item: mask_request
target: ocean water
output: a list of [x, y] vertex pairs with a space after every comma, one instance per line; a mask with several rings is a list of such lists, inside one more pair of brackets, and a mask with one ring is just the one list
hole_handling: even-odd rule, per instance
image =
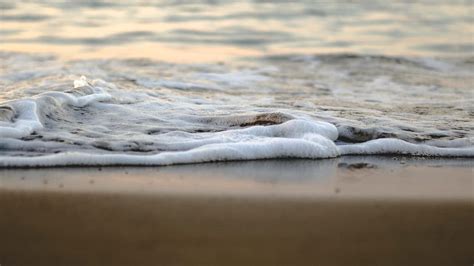
[[0, 32], [0, 167], [19, 167], [85, 165], [162, 165], [216, 161], [291, 158], [321, 159], [352, 155], [405, 155], [439, 157], [474, 157], [474, 86], [473, 1], [422, 1], [390, 3], [374, 1], [357, 3], [343, 1], [290, 3], [273, 1], [198, 1], [190, 4], [173, 1], [119, 3], [104, 1], [25, 1], [20, 3], [1, 1]]

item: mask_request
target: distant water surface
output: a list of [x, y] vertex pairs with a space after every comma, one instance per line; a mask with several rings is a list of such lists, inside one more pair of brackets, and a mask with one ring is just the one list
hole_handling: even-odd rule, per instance
[[29, 52], [52, 52], [67, 58], [81, 59], [95, 57], [105, 58], [144, 57], [177, 62], [196, 62], [226, 60], [242, 56], [257, 56], [275, 54], [346, 52], [403, 56], [471, 56], [474, 52], [473, 43], [474, 29], [473, 24], [474, 5], [472, 1], [439, 1], [340, 1], [222, 1], [218, 0], [198, 1], [115, 1], [99, 0], [77, 1], [7, 1], [1, 0], [0, 31], [2, 50]]

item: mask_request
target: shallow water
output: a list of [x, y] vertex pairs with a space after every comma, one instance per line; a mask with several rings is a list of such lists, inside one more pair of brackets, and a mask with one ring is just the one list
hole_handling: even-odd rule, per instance
[[[71, 6], [62, 2], [41, 2], [14, 4], [4, 2], [2, 6], [2, 44], [0, 78], [0, 166], [114, 165], [118, 164], [149, 165], [280, 158], [329, 158], [347, 155], [395, 154], [443, 157], [474, 157], [473, 57], [470, 36], [470, 2], [430, 5], [420, 2], [412, 4], [319, 4], [301, 3], [282, 6], [276, 3], [220, 3], [212, 14], [207, 14], [208, 3], [185, 5], [174, 3], [151, 5], [115, 5], [111, 3], [91, 2], [73, 7], [82, 16], [68, 16]], [[394, 42], [390, 33], [382, 31], [383, 40], [374, 40], [354, 29], [361, 24], [364, 31], [376, 26], [400, 29], [404, 34], [397, 35]], [[396, 16], [394, 10], [409, 8], [408, 14]], [[437, 46], [451, 46], [469, 49], [430, 49]], [[343, 38], [349, 45], [339, 50], [334, 42], [343, 42]], [[22, 52], [44, 49], [51, 54]], [[445, 29], [447, 34], [438, 34], [436, 30]], [[418, 38], [407, 37], [412, 30]], [[169, 37], [177, 33], [184, 35], [179, 38]], [[212, 38], [205, 38], [204, 27]], [[336, 25], [347, 29], [335, 30]], [[153, 27], [152, 33], [145, 27]]]

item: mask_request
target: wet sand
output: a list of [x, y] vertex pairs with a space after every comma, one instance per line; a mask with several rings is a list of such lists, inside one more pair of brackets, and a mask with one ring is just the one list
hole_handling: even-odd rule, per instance
[[302, 160], [239, 162], [163, 167], [134, 168], [128, 167], [94, 168], [21, 169], [0, 170], [0, 265], [9, 265], [472, 265], [474, 258], [472, 243], [474, 236], [473, 163], [466, 159], [444, 160], [425, 160], [401, 158], [346, 157], [333, 160], [309, 161]]

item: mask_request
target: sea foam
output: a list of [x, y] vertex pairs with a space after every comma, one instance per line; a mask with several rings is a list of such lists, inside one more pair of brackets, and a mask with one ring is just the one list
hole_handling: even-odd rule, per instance
[[[163, 165], [220, 161], [289, 158], [321, 159], [341, 156], [370, 155], [389, 155], [474, 158], [470, 92], [469, 86], [461, 84], [456, 90], [450, 89], [455, 79], [469, 79], [464, 63], [449, 62], [450, 68], [432, 68], [413, 60], [394, 60], [383, 57], [347, 57], [341, 56], [309, 57], [304, 60], [286, 60], [282, 63], [272, 62], [275, 66], [264, 64], [260, 70], [254, 66], [250, 69], [232, 67], [168, 65], [166, 78], [153, 76], [164, 69], [160, 64], [142, 64], [138, 61], [106, 61], [98, 65], [94, 60], [71, 63], [58, 74], [56, 69], [44, 74], [48, 79], [36, 87], [37, 76], [25, 76], [23, 80], [12, 79], [4, 80], [5, 90], [0, 95], [0, 144], [0, 167], [40, 167], [82, 165]], [[410, 80], [399, 80], [403, 73], [415, 71], [425, 74], [426, 80], [416, 80], [412, 85]], [[436, 86], [428, 85], [439, 81], [429, 79], [440, 71], [443, 81]], [[104, 78], [89, 79], [72, 74], [77, 72]], [[318, 68], [305, 67], [312, 60], [318, 62]], [[394, 75], [387, 77], [387, 71], [378, 71], [380, 67], [390, 70]], [[412, 95], [431, 95], [425, 101]], [[74, 81], [65, 82], [67, 75], [76, 76]], [[348, 70], [358, 74], [349, 76]]]

